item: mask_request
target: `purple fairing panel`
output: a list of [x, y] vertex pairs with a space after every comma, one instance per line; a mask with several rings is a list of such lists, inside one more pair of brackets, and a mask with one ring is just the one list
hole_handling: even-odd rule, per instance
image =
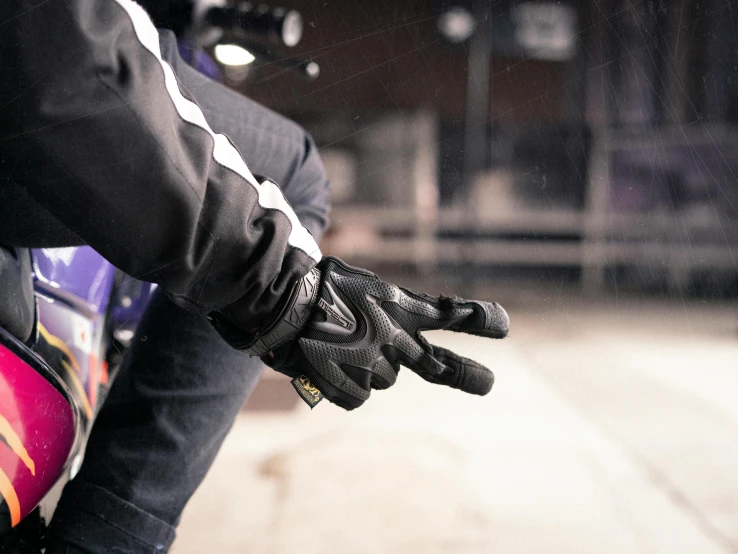
[[50, 344], [60, 346], [68, 363], [54, 368], [69, 386], [82, 409], [84, 420], [90, 422], [96, 411], [97, 393], [101, 377], [106, 370], [105, 353], [111, 339], [107, 334], [106, 316], [111, 313], [113, 329], [121, 328], [133, 332], [144, 311], [150, 295], [155, 285], [127, 278], [116, 288], [116, 268], [90, 247], [32, 249], [38, 312], [38, 330]]
[[116, 268], [90, 247], [70, 247], [51, 249], [32, 249], [38, 312], [38, 331], [49, 344], [63, 352], [66, 362], [54, 368], [69, 387], [82, 410], [83, 421], [90, 422], [96, 413], [97, 396], [101, 374], [104, 369], [104, 355], [108, 340], [103, 336], [105, 318], [114, 287]]
[[128, 277], [121, 282], [118, 288], [116, 298], [116, 303], [112, 311], [112, 323], [113, 329], [117, 330], [124, 329], [133, 332], [144, 313], [146, 307], [151, 296], [157, 285], [147, 282], [139, 281]]
[[85, 312], [104, 314], [109, 304], [116, 274], [116, 268], [90, 247], [75, 247], [32, 250], [37, 288], [42, 288], [46, 293], [83, 308]]
[[[63, 384], [57, 382], [55, 386], [12, 350], [10, 342], [0, 343], [0, 505], [4, 504], [2, 512], [8, 515], [0, 522], [0, 533], [15, 525], [37, 505], [63, 473], [78, 440], [76, 411]], [[55, 378], [52, 372], [46, 371], [47, 378]]]

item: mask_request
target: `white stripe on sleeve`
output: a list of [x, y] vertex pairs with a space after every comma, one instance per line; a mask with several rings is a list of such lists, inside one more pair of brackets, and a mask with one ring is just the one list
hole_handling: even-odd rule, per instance
[[259, 205], [266, 209], [275, 209], [284, 213], [288, 218], [292, 226], [288, 241], [290, 245], [300, 249], [317, 261], [321, 259], [322, 255], [318, 246], [311, 234], [303, 226], [277, 186], [269, 181], [259, 184], [236, 149], [226, 136], [213, 132], [198, 105], [185, 98], [181, 93], [173, 70], [161, 57], [158, 32], [143, 8], [131, 0], [115, 0], [127, 13], [131, 20], [137, 37], [146, 50], [152, 53], [161, 66], [164, 73], [166, 89], [177, 111], [182, 119], [203, 129], [213, 138], [214, 143], [213, 158], [220, 164], [228, 168], [250, 183], [257, 191]]

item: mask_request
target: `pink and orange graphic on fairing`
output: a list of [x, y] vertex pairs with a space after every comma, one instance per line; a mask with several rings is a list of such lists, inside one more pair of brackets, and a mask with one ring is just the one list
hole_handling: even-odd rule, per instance
[[34, 509], [62, 474], [75, 444], [77, 434], [75, 410], [65, 396], [43, 376], [6, 346], [0, 343], [0, 513], [8, 514], [0, 518], [0, 532], [16, 525]]
[[[28, 453], [20, 438], [11, 426], [7, 419], [0, 413], [0, 442], [2, 442], [13, 451], [24, 464], [34, 477], [35, 475], [35, 463]], [[20, 522], [21, 516], [21, 511], [19, 499], [14, 487], [6, 473], [0, 468], [0, 493], [8, 506], [11, 520], [11, 526], [15, 526]]]
[[[60, 338], [52, 334], [39, 321], [38, 328], [40, 337], [51, 347], [57, 350], [62, 357], [60, 361], [60, 365], [64, 372], [63, 378], [69, 385], [76, 394], [76, 398], [80, 403], [88, 420], [92, 419], [93, 411], [91, 399], [96, 400], [95, 395], [91, 395], [89, 399], [79, 376], [82, 372], [81, 366], [77, 359], [67, 344]], [[90, 363], [97, 363], [96, 357], [90, 355]], [[96, 383], [91, 383], [91, 390], [92, 386]]]

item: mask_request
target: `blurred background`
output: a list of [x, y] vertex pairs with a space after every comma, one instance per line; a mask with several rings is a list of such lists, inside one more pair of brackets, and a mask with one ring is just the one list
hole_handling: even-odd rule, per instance
[[[299, 122], [315, 137], [332, 183], [332, 226], [322, 250], [416, 290], [498, 300], [511, 312], [511, 336], [497, 342], [446, 333], [429, 333], [429, 339], [489, 365], [498, 377], [492, 393], [482, 399], [430, 386], [406, 370], [392, 390], [373, 394], [366, 406], [352, 414], [323, 403], [312, 412], [298, 400], [288, 381], [268, 371], [235, 425], [215, 465], [184, 515], [174, 553], [280, 553], [738, 553], [738, 203], [738, 5], [731, 0], [446, 1], [442, 0], [284, 0], [283, 7], [301, 14], [302, 40], [293, 47], [283, 25], [265, 42], [240, 37], [235, 51], [206, 49], [225, 84]], [[163, 13], [176, 13], [183, 3], [171, 0], [157, 3]], [[233, 3], [244, 12], [261, 8]]]

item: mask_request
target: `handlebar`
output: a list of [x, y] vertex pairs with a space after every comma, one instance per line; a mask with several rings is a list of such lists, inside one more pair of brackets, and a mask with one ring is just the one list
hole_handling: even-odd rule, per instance
[[303, 19], [299, 12], [279, 7], [271, 8], [263, 4], [255, 5], [245, 0], [234, 6], [228, 6], [225, 0], [184, 0], [193, 2], [192, 23], [190, 30], [191, 40], [200, 47], [205, 47], [232, 42], [247, 49], [261, 59], [296, 72], [309, 80], [316, 79], [320, 71], [318, 64], [307, 58], [288, 56], [256, 39], [263, 36], [271, 42], [291, 47], [300, 43], [303, 31]]
[[319, 76], [320, 68], [318, 64], [310, 59], [289, 57], [285, 57], [280, 54], [269, 49], [258, 43], [247, 41], [241, 41], [241, 45], [254, 54], [265, 60], [289, 70], [295, 71], [302, 76], [310, 80], [314, 80]]
[[295, 46], [302, 39], [303, 21], [299, 12], [282, 8], [270, 8], [265, 5], [254, 6], [249, 2], [242, 2], [235, 7], [210, 7], [205, 14], [205, 20], [206, 24], [228, 31], [240, 30], [255, 35], [264, 35], [289, 47]]

